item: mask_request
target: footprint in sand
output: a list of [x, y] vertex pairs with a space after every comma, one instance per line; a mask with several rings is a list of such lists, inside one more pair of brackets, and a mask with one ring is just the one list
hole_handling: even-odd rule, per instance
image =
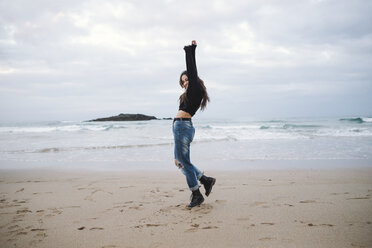
[[166, 226], [166, 224], [146, 224], [146, 227], [155, 227], [162, 226]]
[[31, 231], [44, 231], [47, 229], [35, 228], [33, 229], [29, 230]]
[[17, 191], [14, 193], [18, 193], [24, 191], [24, 188], [22, 188]]
[[64, 212], [56, 208], [50, 208], [48, 209], [52, 211], [52, 213], [57, 214], [62, 214], [60, 213]]
[[216, 226], [208, 226], [200, 227], [200, 224], [195, 224], [197, 223], [193, 224], [192, 224], [190, 229], [188, 229], [184, 232], [195, 232], [200, 229], [208, 230], [209, 229], [217, 229], [220, 227]]
[[164, 197], [168, 197], [169, 198], [174, 197], [174, 194], [171, 194], [167, 192], [164, 192], [163, 198]]
[[183, 204], [178, 204], [176, 205], [170, 206], [163, 208], [159, 209], [159, 211], [158, 212], [162, 214], [168, 214], [172, 212], [173, 211], [189, 211], [189, 208], [188, 210], [187, 205], [185, 208]]
[[131, 209], [140, 210], [140, 206], [142, 205], [138, 206], [134, 206], [128, 208]]
[[32, 213], [33, 212], [27, 209], [29, 208], [23, 208], [25, 209], [17, 210], [16, 214], [28, 213]]
[[140, 225], [134, 226], [131, 228], [137, 228], [142, 229], [144, 227], [156, 227], [163, 226], [167, 226], [167, 224], [154, 224], [148, 223], [150, 224]]
[[62, 214], [63, 211], [60, 210], [56, 208], [48, 208], [49, 212], [52, 212], [46, 215], [45, 216], [45, 217], [50, 218], [55, 216], [58, 215]]
[[304, 200], [302, 201], [298, 202], [300, 203], [316, 203], [316, 201], [314, 200]]
[[202, 229], [217, 229], [220, 227], [214, 226], [207, 226], [205, 227], [200, 228]]
[[91, 196], [92, 195], [96, 193], [99, 192], [107, 193], [113, 195], [113, 193], [108, 191], [106, 191], [98, 188], [96, 189], [95, 190], [91, 192]]
[[335, 225], [331, 224], [320, 224], [320, 226], [322, 226], [333, 227]]
[[[335, 225], [331, 224], [319, 224], [319, 225], [311, 223], [307, 223], [303, 221], [299, 221], [300, 223], [305, 224], [307, 225], [305, 226], [311, 226], [309, 227], [318, 226], [323, 226], [332, 227]], [[296, 220], [295, 222], [297, 222]]]
[[300, 221], [294, 220], [294, 222], [298, 222], [302, 224], [304, 224], [308, 226], [317, 226], [311, 223], [309, 223], [305, 221], [299, 220]]
[[274, 223], [268, 222], [264, 222], [259, 224], [266, 225], [270, 225], [271, 226], [276, 224]]
[[98, 227], [93, 227], [88, 230], [94, 230], [92, 231], [97, 230], [104, 230], [104, 228]]
[[271, 237], [262, 237], [264, 238], [259, 238], [260, 241], [268, 241], [275, 240], [275, 238]]
[[360, 197], [348, 198], [345, 200], [357, 200], [370, 199], [370, 196], [368, 195], [364, 197]]
[[[16, 199], [11, 202], [18, 203], [27, 203], [29, 199], [25, 199], [21, 200]], [[19, 206], [21, 205], [16, 205]]]
[[[213, 208], [213, 206], [209, 204], [203, 204], [198, 207], [193, 207], [195, 208], [190, 209], [190, 211], [195, 212], [201, 213], [203, 214], [207, 214], [211, 212]], [[187, 206], [186, 207], [188, 210]]]
[[32, 237], [37, 240], [33, 240], [29, 243], [34, 245], [38, 245], [36, 244], [39, 243], [43, 241], [43, 239], [47, 237], [46, 230], [47, 229], [35, 228], [30, 230], [32, 231], [30, 232], [35, 232], [36, 234]]

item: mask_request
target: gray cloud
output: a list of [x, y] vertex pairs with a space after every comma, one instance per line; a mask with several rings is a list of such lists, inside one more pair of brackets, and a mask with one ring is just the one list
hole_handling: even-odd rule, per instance
[[86, 1], [57, 2], [39, 1], [0, 1], [0, 120], [76, 120], [116, 114], [122, 112], [155, 114], [160, 117], [174, 116], [178, 109], [177, 100], [182, 91], [177, 84], [179, 74], [185, 67], [183, 46], [194, 38], [198, 41], [197, 58], [199, 74], [205, 81], [212, 101], [206, 112], [197, 114], [201, 117], [259, 117], [337, 115], [370, 115], [372, 84], [371, 80], [372, 22], [372, 3], [365, 1], [310, 0], [306, 1], [170, 1]]

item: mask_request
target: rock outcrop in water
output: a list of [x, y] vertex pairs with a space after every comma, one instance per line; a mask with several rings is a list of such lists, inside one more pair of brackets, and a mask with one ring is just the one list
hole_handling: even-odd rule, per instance
[[156, 120], [158, 119], [154, 116], [149, 116], [141, 114], [125, 114], [121, 113], [120, 115], [102, 118], [95, 119], [93, 120], [89, 120], [89, 122], [96, 121], [137, 121], [152, 120]]

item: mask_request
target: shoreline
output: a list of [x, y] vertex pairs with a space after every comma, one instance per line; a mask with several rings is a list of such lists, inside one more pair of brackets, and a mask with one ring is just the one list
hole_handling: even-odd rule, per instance
[[190, 192], [187, 187], [184, 175], [178, 171], [139, 171], [35, 170], [0, 170], [0, 242], [3, 247], [141, 247], [247, 247], [289, 247], [370, 247], [372, 243], [371, 233], [372, 227], [372, 169], [367, 168], [359, 169], [312, 169], [228, 171], [208, 170], [206, 174], [217, 178], [217, 182], [211, 194], [201, 206], [189, 210], [185, 207], [189, 202]]
[[[224, 171], [228, 172], [231, 171], [269, 170], [304, 170], [309, 169], [320, 170], [324, 169], [328, 170], [335, 169], [372, 169], [372, 159], [324, 159], [302, 160], [285, 159], [279, 160], [210, 160], [192, 159], [193, 163], [201, 170]], [[175, 168], [173, 158], [166, 161], [79, 161], [3, 161], [0, 160], [0, 170], [62, 170], [60, 171], [68, 170], [105, 171], [111, 172], [118, 171], [157, 171], [172, 172]]]

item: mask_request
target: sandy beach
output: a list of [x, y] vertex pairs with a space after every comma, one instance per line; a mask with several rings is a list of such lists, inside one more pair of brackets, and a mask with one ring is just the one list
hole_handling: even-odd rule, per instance
[[135, 172], [117, 172], [37, 170], [2, 170], [0, 176], [0, 247], [98, 247], [102, 248], [129, 247], [284, 247], [372, 247], [372, 169], [334, 169], [330, 170], [252, 170], [228, 172], [218, 171], [207, 171], [218, 179], [211, 194], [201, 206], [189, 210], [185, 207], [189, 202], [190, 193], [186, 186], [184, 176], [176, 170], [172, 172], [153, 172], [149, 171]]

